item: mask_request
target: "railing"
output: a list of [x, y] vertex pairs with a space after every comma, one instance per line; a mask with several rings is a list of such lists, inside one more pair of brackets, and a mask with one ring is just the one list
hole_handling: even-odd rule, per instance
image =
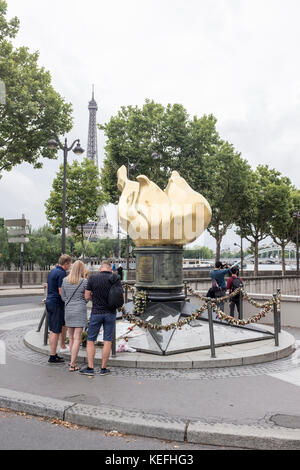
[[[275, 346], [279, 347], [279, 334], [281, 331], [280, 289], [274, 294], [271, 300], [261, 304], [254, 301], [243, 288], [239, 288], [229, 295], [216, 299], [209, 298], [204, 296], [199, 292], [193, 290], [185, 281], [184, 288], [186, 298], [190, 295], [198, 298], [205, 303], [192, 314], [184, 319], [181, 319], [177, 322], [167, 325], [154, 325], [142, 320], [140, 316], [146, 309], [147, 301], [147, 294], [142, 291], [137, 292], [134, 298], [134, 308], [132, 314], [127, 314], [123, 307], [123, 313], [122, 317], [139, 327], [147, 329], [165, 330], [179, 328], [193, 320], [201, 318], [204, 311], [208, 311], [208, 317], [210, 340], [211, 357], [216, 358], [215, 342], [214, 337], [214, 324], [213, 313], [215, 312], [217, 318], [223, 322], [238, 326], [244, 326], [261, 320], [268, 313], [273, 311], [274, 331]], [[226, 314], [220, 309], [218, 305], [228, 301], [236, 295], [239, 295], [239, 300], [240, 310], [238, 319]], [[48, 345], [48, 315], [46, 307], [47, 287], [47, 283], [44, 286], [44, 298], [43, 303], [45, 306], [43, 314], [36, 332], [40, 332], [44, 322], [44, 345]], [[252, 316], [247, 319], [243, 318], [243, 303], [244, 299], [257, 308], [263, 309], [260, 313]], [[123, 283], [126, 304], [129, 300], [129, 292], [135, 293], [134, 281], [124, 281]], [[112, 357], [116, 357], [116, 328], [112, 345]]]

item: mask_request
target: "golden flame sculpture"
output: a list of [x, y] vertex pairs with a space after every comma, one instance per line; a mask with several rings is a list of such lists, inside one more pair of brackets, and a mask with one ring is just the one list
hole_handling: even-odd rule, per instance
[[182, 246], [192, 242], [200, 236], [208, 226], [211, 220], [211, 208], [207, 200], [200, 194], [194, 191], [177, 171], [173, 171], [167, 187], [163, 192], [158, 186], [143, 175], [138, 176], [136, 181], [128, 180], [126, 167], [122, 166], [118, 171], [118, 189], [122, 192], [118, 208], [118, 214], [120, 225], [132, 238], [136, 246], [173, 245]]

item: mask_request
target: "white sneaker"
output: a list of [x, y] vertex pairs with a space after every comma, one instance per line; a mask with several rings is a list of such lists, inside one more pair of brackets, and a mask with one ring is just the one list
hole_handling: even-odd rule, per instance
[[63, 349], [61, 347], [60, 349], [60, 353], [66, 353], [70, 352], [70, 350], [69, 346], [65, 346], [67, 347]]

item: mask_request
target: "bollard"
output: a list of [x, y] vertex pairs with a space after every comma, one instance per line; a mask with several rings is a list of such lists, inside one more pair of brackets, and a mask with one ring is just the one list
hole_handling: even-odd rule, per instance
[[213, 324], [213, 319], [211, 302], [209, 300], [208, 303], [208, 313], [209, 325], [210, 337], [211, 355], [212, 358], [216, 358], [215, 347], [214, 335]]
[[115, 326], [114, 332], [114, 336], [112, 344], [112, 357], [115, 358], [116, 356], [116, 328]]
[[239, 315], [239, 319], [242, 320], [243, 320], [243, 293], [241, 290], [239, 293], [239, 311], [240, 309]]
[[45, 308], [42, 316], [38, 327], [37, 332], [40, 332], [43, 324], [45, 320], [47, 313], [46, 308], [47, 290], [47, 284], [44, 284], [44, 298], [42, 302], [45, 306]]
[[46, 307], [45, 310], [45, 319], [44, 336], [44, 345], [45, 347], [48, 343], [48, 331], [49, 327], [48, 318], [48, 313]]
[[[281, 332], [281, 308], [277, 308], [278, 320], [279, 329], [278, 330], [280, 334]], [[279, 297], [280, 296], [281, 290], [279, 289], [277, 289], [277, 302]]]
[[273, 294], [274, 306], [273, 305], [274, 319], [274, 332], [275, 342], [275, 346], [279, 346], [279, 322], [277, 304], [277, 294]]
[[45, 309], [41, 318], [40, 322], [38, 326], [37, 332], [39, 333], [41, 330], [43, 324], [45, 320], [47, 314], [46, 310], [46, 306]]

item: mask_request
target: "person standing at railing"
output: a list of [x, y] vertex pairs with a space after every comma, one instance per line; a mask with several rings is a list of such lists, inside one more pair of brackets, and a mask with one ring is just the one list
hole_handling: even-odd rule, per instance
[[[243, 287], [243, 281], [239, 276], [239, 271], [237, 267], [232, 267], [231, 270], [231, 276], [232, 277], [228, 278], [226, 288], [229, 292], [229, 294], [233, 293], [236, 290]], [[238, 312], [239, 318], [241, 313], [240, 308], [240, 292], [235, 295], [236, 296], [231, 297], [230, 302], [230, 316], [234, 317], [235, 305], [236, 307]]]
[[61, 293], [62, 300], [65, 302], [65, 323], [68, 328], [70, 345], [71, 359], [69, 367], [70, 372], [78, 371], [77, 359], [81, 341], [83, 329], [87, 326], [87, 302], [85, 298], [85, 290], [89, 281], [85, 277], [85, 266], [83, 262], [78, 259], [73, 265], [69, 276], [65, 277], [63, 281]]
[[51, 364], [63, 363], [65, 360], [56, 354], [60, 334], [65, 338], [66, 326], [65, 328], [64, 307], [64, 303], [61, 297], [61, 291], [63, 280], [66, 276], [72, 262], [72, 258], [70, 256], [63, 254], [60, 258], [57, 266], [49, 272], [47, 286], [48, 284], [48, 291], [46, 301], [46, 308], [48, 313], [48, 317], [50, 333], [49, 339], [50, 347], [50, 357], [48, 362]]
[[[213, 284], [212, 287], [215, 291], [215, 298], [222, 297], [226, 296], [226, 286], [225, 275], [230, 273], [230, 266], [228, 265], [223, 265], [223, 263], [219, 261], [217, 261], [215, 265], [215, 269], [214, 269], [210, 271], [210, 275]], [[224, 302], [220, 302], [219, 307], [223, 312], [224, 310]], [[218, 287], [218, 291], [216, 293], [216, 287]]]

